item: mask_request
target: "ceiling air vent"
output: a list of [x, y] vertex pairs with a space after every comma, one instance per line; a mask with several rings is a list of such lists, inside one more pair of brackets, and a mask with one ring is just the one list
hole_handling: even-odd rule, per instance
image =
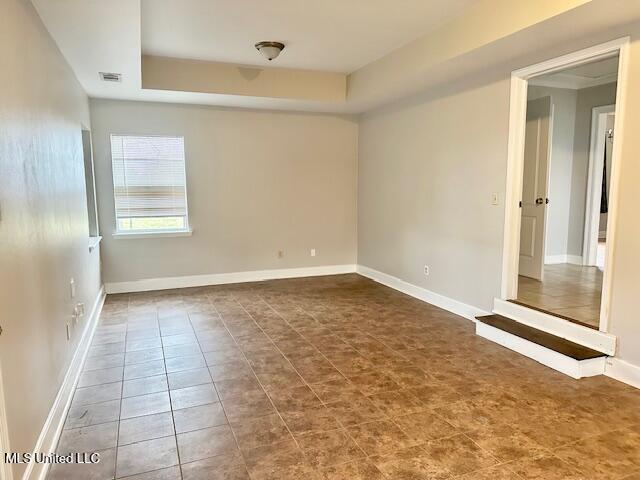
[[114, 82], [120, 82], [121, 80], [121, 74], [117, 73], [107, 72], [101, 72], [99, 73], [101, 80], [105, 81]]

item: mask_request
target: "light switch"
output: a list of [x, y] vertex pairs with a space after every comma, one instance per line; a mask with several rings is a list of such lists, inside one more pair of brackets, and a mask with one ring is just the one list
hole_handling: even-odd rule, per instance
[[497, 192], [493, 192], [495, 193], [492, 193], [491, 200], [492, 205], [498, 205], [499, 203], [499, 195]]

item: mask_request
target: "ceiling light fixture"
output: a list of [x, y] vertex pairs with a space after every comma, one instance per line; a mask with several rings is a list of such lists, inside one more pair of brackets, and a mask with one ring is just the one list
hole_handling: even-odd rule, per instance
[[285, 46], [283, 43], [271, 41], [263, 41], [255, 44], [255, 48], [269, 61], [271, 61], [277, 57], [278, 57], [281, 52]]

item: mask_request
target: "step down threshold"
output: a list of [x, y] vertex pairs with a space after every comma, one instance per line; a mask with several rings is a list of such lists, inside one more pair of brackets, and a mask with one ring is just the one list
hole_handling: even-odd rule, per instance
[[606, 354], [549, 333], [542, 331], [501, 315], [494, 314], [476, 317], [476, 334], [488, 339], [537, 361], [547, 366], [577, 379], [585, 377], [603, 374], [605, 368]]

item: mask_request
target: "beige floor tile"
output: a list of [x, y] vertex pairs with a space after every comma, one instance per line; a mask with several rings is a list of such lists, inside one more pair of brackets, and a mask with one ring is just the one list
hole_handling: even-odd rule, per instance
[[170, 467], [178, 464], [178, 457], [175, 436], [169, 436], [118, 447], [117, 456], [116, 475], [118, 478]]
[[72, 452], [91, 452], [113, 448], [117, 445], [118, 421], [67, 430], [63, 430], [56, 451], [61, 454], [66, 454]]
[[181, 462], [187, 463], [214, 456], [232, 454], [237, 450], [237, 446], [231, 430], [228, 425], [222, 425], [180, 434], [177, 435], [177, 439]]
[[213, 384], [203, 384], [170, 391], [171, 399], [171, 407], [175, 410], [211, 403], [218, 402], [219, 400], [218, 396]]
[[175, 434], [172, 413], [168, 411], [167, 412], [135, 417], [121, 420], [118, 437], [118, 445], [125, 445], [147, 440], [169, 436]]
[[83, 427], [116, 421], [118, 420], [120, 411], [120, 399], [110, 401], [78, 406], [72, 406], [69, 410], [65, 424], [63, 429], [69, 429]]
[[115, 383], [110, 383], [81, 388], [76, 389], [72, 402], [72, 406], [78, 406], [107, 401], [120, 399], [122, 392], [122, 382], [113, 382]]
[[174, 410], [173, 417], [175, 424], [176, 432], [181, 433], [226, 424], [227, 420], [221, 404], [217, 402], [176, 410]]
[[171, 411], [171, 406], [168, 392], [159, 392], [157, 393], [147, 394], [133, 397], [123, 398], [122, 402], [120, 418], [123, 419], [165, 412]]
[[115, 448], [104, 450], [97, 452], [100, 456], [100, 462], [93, 464], [88, 463], [82, 464], [67, 463], [65, 464], [56, 464], [51, 466], [47, 478], [49, 480], [110, 480], [114, 478], [115, 474]]
[[167, 378], [166, 375], [156, 375], [158, 376], [147, 377], [124, 381], [123, 384], [122, 394], [123, 398], [161, 392], [168, 390]]
[[182, 464], [182, 468], [183, 480], [250, 480], [250, 478], [240, 454], [235, 455], [221, 455], [200, 460], [193, 462]]

